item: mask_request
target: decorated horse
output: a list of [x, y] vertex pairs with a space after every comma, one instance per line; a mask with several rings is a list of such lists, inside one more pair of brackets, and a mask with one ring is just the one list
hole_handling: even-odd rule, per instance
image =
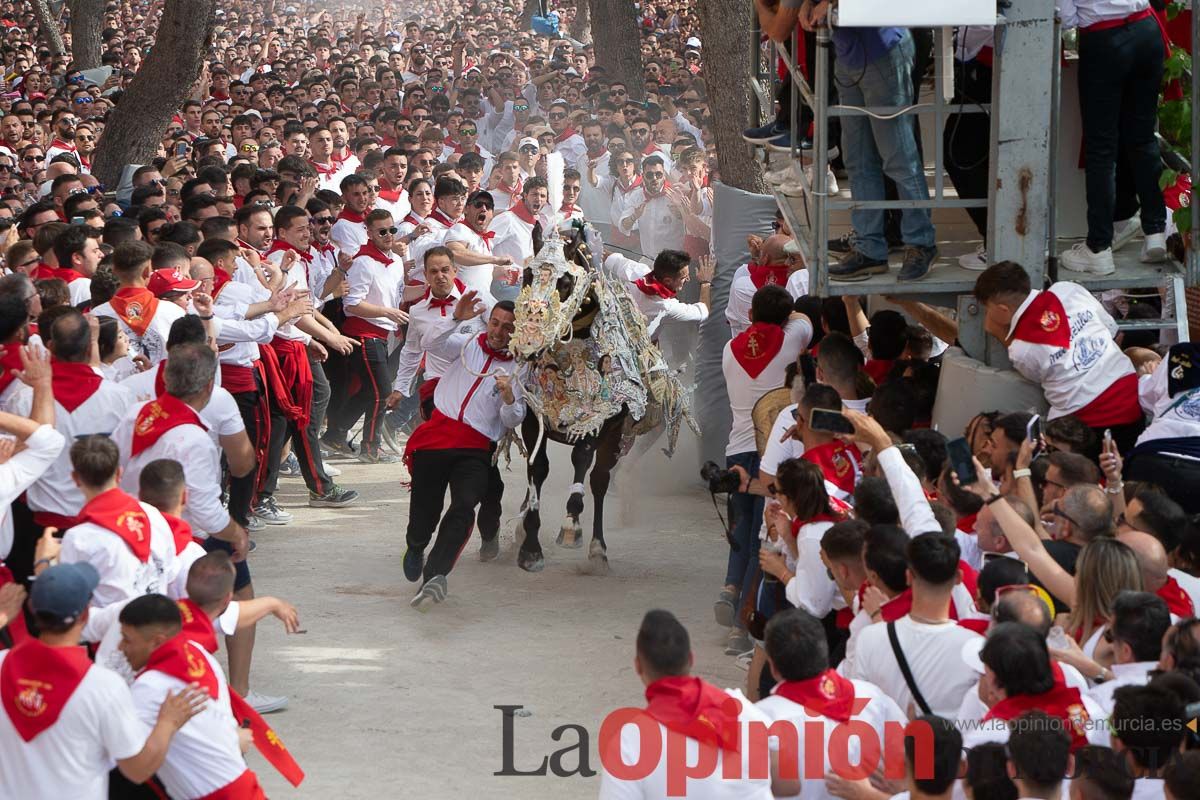
[[590, 483], [595, 505], [589, 560], [593, 572], [607, 572], [608, 565], [603, 526], [604, 501], [612, 470], [637, 435], [663, 424], [668, 436], [667, 455], [673, 451], [682, 421], [695, 429], [686, 392], [647, 333], [645, 322], [623, 281], [608, 279], [601, 268], [599, 238], [590, 226], [573, 225], [565, 241], [555, 229], [544, 242], [535, 234], [535, 255], [526, 262], [522, 288], [515, 302], [515, 328], [509, 350], [527, 366], [518, 371], [528, 408], [520, 433], [528, 460], [528, 490], [519, 527], [524, 529], [517, 564], [532, 573], [544, 568], [544, 555], [539, 541], [541, 488], [549, 473], [548, 440], [571, 446], [573, 478], [557, 543], [568, 548], [582, 547], [581, 515], [584, 507], [584, 480], [591, 468]]

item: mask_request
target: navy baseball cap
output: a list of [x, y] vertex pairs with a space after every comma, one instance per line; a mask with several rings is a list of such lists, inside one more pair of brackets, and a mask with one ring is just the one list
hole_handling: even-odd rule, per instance
[[73, 623], [87, 607], [100, 579], [98, 572], [89, 562], [78, 562], [53, 565], [40, 574], [34, 582], [29, 601], [33, 612], [52, 615], [65, 623]]

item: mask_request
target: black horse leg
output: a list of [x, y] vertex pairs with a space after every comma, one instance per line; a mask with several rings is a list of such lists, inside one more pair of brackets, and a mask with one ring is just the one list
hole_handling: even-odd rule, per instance
[[573, 483], [570, 488], [566, 509], [567, 516], [563, 521], [557, 539], [558, 545], [574, 549], [582, 546], [582, 530], [580, 519], [584, 506], [584, 487], [583, 482], [592, 463], [595, 451], [595, 441], [591, 436], [572, 446], [571, 456], [573, 468]]
[[[546, 448], [547, 443], [544, 439], [534, 456], [528, 471], [528, 480], [530, 485], [523, 522], [525, 536], [518, 554], [518, 565], [526, 571], [537, 572], [544, 568], [544, 558], [538, 537], [540, 526], [540, 502], [541, 488], [549, 473], [549, 462]], [[533, 442], [526, 435], [527, 446], [532, 448]], [[539, 503], [532, 502], [535, 496], [539, 498]], [[526, 425], [526, 434], [528, 427], [528, 419]]]
[[594, 510], [593, 538], [589, 548], [589, 558], [594, 569], [604, 571], [608, 570], [607, 550], [603, 530], [604, 499], [609, 486], [611, 473], [619, 458], [624, 419], [623, 414], [607, 422], [600, 435], [596, 450], [596, 460], [592, 472], [590, 482], [595, 505]]

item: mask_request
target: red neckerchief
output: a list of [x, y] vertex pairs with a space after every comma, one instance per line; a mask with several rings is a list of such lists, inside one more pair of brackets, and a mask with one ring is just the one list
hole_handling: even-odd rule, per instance
[[904, 591], [885, 602], [880, 607], [881, 617], [883, 622], [893, 622], [907, 615], [911, 612], [912, 602], [912, 589], [907, 587]]
[[320, 163], [313, 161], [308, 162], [318, 174], [324, 177], [332, 176], [338, 172], [338, 167], [337, 163], [332, 163], [328, 166], [321, 165]]
[[650, 296], [656, 296], [665, 299], [671, 299], [676, 296], [676, 292], [661, 283], [655, 275], [651, 272], [638, 279], [634, 282], [636, 287], [644, 294]]
[[976, 521], [979, 512], [965, 516], [957, 520], [956, 525], [956, 529], [968, 534], [974, 534]]
[[689, 676], [677, 676], [659, 679], [646, 687], [645, 694], [647, 701], [646, 713], [669, 729], [692, 739], [734, 752], [740, 751], [740, 741], [738, 719], [740, 708], [738, 701], [722, 690], [698, 678]]
[[[446, 317], [446, 309], [453, 306], [458, 301], [459, 297], [452, 293], [443, 298], [433, 297], [431, 288], [427, 288], [421, 300], [429, 300], [428, 304], [431, 309], [439, 309], [442, 317]], [[465, 285], [457, 278], [454, 279], [454, 288], [461, 295], [466, 289]]]
[[214, 299], [220, 292], [232, 279], [228, 272], [221, 268], [214, 266], [214, 289], [213, 293]]
[[149, 516], [141, 506], [137, 499], [127, 494], [118, 488], [113, 488], [98, 495], [84, 505], [78, 518], [81, 523], [88, 522], [99, 526], [115, 534], [121, 538], [140, 562], [146, 563], [149, 559], [151, 548], [151, 525]]
[[560, 143], [576, 135], [576, 131], [573, 127], [569, 127], [554, 138], [555, 143]]
[[331, 151], [331, 162], [339, 166], [349, 159], [352, 154], [349, 147], [345, 147], [346, 153], [340, 156], [336, 150]]
[[207, 428], [193, 409], [181, 400], [168, 394], [164, 394], [143, 406], [136, 417], [130, 456], [135, 457], [156, 443], [162, 436], [173, 428], [193, 423], [205, 432]]
[[499, 191], [506, 193], [513, 197], [518, 197], [522, 194], [523, 188], [523, 181], [519, 176], [515, 186], [508, 186], [502, 179], [498, 186]]
[[211, 654], [215, 654], [218, 649], [218, 643], [215, 628], [211, 619], [198, 604], [187, 598], [182, 598], [177, 603], [180, 612], [182, 623], [182, 632], [186, 638], [199, 644]]
[[312, 248], [323, 255], [327, 256], [335, 252], [336, 250], [335, 246], [329, 242], [323, 244], [314, 240], [312, 243]]
[[71, 414], [84, 403], [99, 389], [103, 379], [86, 363], [64, 362], [52, 357], [52, 392], [55, 400]]
[[643, 181], [641, 176], [637, 175], [627, 188], [622, 185], [619, 179], [614, 182], [614, 187], [622, 192], [622, 194], [626, 194], [643, 185]]
[[411, 212], [405, 217], [403, 221], [411, 224], [417, 226], [423, 223], [423, 220], [413, 212], [409, 211]]
[[981, 615], [983, 616], [961, 619], [956, 623], [960, 626], [977, 634], [985, 636], [990, 625], [991, 619], [990, 615]]
[[505, 350], [494, 350], [487, 341], [487, 333], [480, 333], [477, 339], [479, 345], [485, 355], [492, 359], [505, 362], [512, 361], [513, 357], [509, 351]]
[[1181, 618], [1186, 619], [1194, 616], [1194, 609], [1193, 602], [1190, 597], [1179, 585], [1174, 577], [1168, 577], [1166, 582], [1154, 593], [1165, 601], [1171, 613]]
[[155, 314], [159, 300], [145, 287], [125, 287], [117, 290], [110, 300], [110, 304], [116, 313], [137, 336], [143, 336], [147, 330]]
[[372, 242], [368, 241], [365, 245], [363, 245], [355, 255], [355, 259], [366, 256], [378, 261], [386, 266], [390, 266], [393, 262], [393, 259], [382, 251]]
[[0, 668], [0, 701], [13, 726], [23, 741], [28, 742], [56, 723], [64, 708], [92, 665], [85, 647], [51, 647], [35, 639], [29, 639], [11, 649]]
[[355, 223], [365, 223], [365, 216], [347, 207], [343, 207], [342, 211], [338, 214], [338, 220], [343, 219]]
[[274, 239], [266, 253], [268, 256], [273, 253], [290, 251], [296, 253], [298, 257], [307, 263], [312, 263], [312, 255], [306, 251], [302, 251], [284, 240], [280, 239]]
[[522, 200], [513, 204], [508, 211], [527, 224], [534, 225], [536, 220], [534, 216], [528, 209]]
[[601, 145], [599, 152], [594, 154], [589, 151], [587, 154], [588, 158], [593, 160], [601, 158], [608, 153], [607, 147], [605, 145]]
[[828, 443], [812, 448], [807, 448], [801, 458], [820, 466], [826, 480], [845, 492], [853, 493], [863, 456], [855, 444], [848, 444], [840, 440], [834, 440]]
[[579, 211], [578, 207], [573, 204], [563, 203], [560, 209], [560, 213], [571, 215]]
[[398, 201], [403, 193], [403, 189], [385, 189], [381, 187], [380, 191], [377, 194], [378, 197], [388, 202], [394, 203]]
[[1079, 690], [1072, 687], [1056, 685], [1048, 691], [1037, 695], [1016, 695], [1002, 700], [994, 705], [983, 718], [984, 722], [996, 719], [1007, 721], [1014, 720], [1027, 711], [1040, 710], [1067, 723], [1067, 731], [1071, 737], [1071, 750], [1074, 751], [1087, 744], [1086, 726], [1090, 719]]
[[176, 555], [181, 554], [190, 543], [202, 544], [202, 540], [194, 535], [190, 523], [177, 516], [164, 513], [162, 515], [170, 527], [173, 537]]
[[756, 322], [733, 339], [730, 344], [731, 353], [751, 379], [757, 378], [781, 350], [785, 337], [783, 328], [778, 325]]
[[427, 218], [434, 220], [448, 229], [457, 223], [448, 217], [439, 209], [435, 207], [431, 212]]
[[68, 143], [56, 137], [50, 144], [47, 149], [59, 148], [68, 152], [74, 153], [77, 151], [77, 147], [72, 143]]
[[241, 248], [245, 248], [253, 251], [262, 255], [262, 250], [258, 248], [243, 240], [239, 237], [237, 238], [235, 243]]
[[140, 675], [150, 671], [160, 672], [188, 684], [195, 683], [213, 699], [219, 698], [219, 681], [201, 647], [197, 644], [189, 641], [182, 632], [158, 646], [151, 655]]
[[814, 677], [800, 681], [784, 681], [777, 684], [772, 693], [803, 706], [808, 712], [841, 722], [846, 722], [851, 718], [855, 695], [853, 682], [839, 675], [834, 669], [828, 669]]
[[0, 393], [16, 379], [15, 372], [23, 370], [24, 366], [21, 357], [21, 344], [0, 345]]
[[52, 278], [60, 279], [69, 284], [76, 280], [87, 278], [83, 274], [71, 268], [45, 266], [40, 272], [40, 276], [34, 280]]
[[473, 149], [469, 150], [465, 150], [461, 144], [456, 144], [453, 148], [453, 152], [457, 154], [462, 154], [469, 153], [480, 154], [480, 149], [478, 145], [475, 145]]
[[1013, 330], [1011, 339], [1046, 345], [1064, 349], [1070, 347], [1071, 337], [1069, 318], [1060, 299], [1052, 291], [1041, 291], [1025, 309]]
[[656, 199], [665, 196], [667, 189], [671, 188], [672, 185], [669, 180], [664, 180], [661, 190], [657, 193], [651, 193], [644, 183], [642, 187], [644, 194], [647, 200]]
[[749, 274], [756, 289], [760, 289], [766, 285], [777, 285], [785, 288], [787, 283], [790, 269], [787, 264], [749, 264]]
[[643, 156], [648, 156], [656, 154], [659, 154], [659, 149], [656, 143], [652, 139], [641, 152]]
[[492, 247], [491, 243], [496, 235], [494, 231], [485, 231], [481, 232], [477, 230], [465, 220], [461, 220], [455, 225], [461, 225], [481, 239], [488, 252], [491, 252]]

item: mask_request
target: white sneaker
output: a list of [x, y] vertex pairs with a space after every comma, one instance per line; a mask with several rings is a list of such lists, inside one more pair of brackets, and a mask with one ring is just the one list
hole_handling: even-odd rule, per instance
[[766, 172], [764, 178], [768, 184], [777, 185], [796, 180], [795, 162], [790, 161], [782, 168]]
[[1127, 220], [1114, 222], [1113, 231], [1112, 250], [1116, 251], [1120, 249], [1132, 240], [1137, 234], [1141, 232], [1141, 223], [1139, 215], [1135, 215]]
[[342, 471], [341, 469], [331, 464], [327, 463], [323, 465], [327, 474], [331, 477], [336, 477], [342, 475]]
[[960, 267], [974, 271], [983, 271], [988, 267], [987, 252], [986, 245], [981, 243], [977, 247], [973, 253], [961, 255], [958, 260]]
[[1166, 238], [1164, 233], [1159, 233], [1155, 234], [1147, 234], [1145, 237], [1140, 257], [1140, 261], [1144, 263], [1158, 263], [1166, 260], [1167, 256], [1166, 243]]
[[288, 698], [285, 696], [271, 696], [261, 694], [254, 690], [250, 690], [244, 698], [249, 705], [256, 711], [261, 714], [271, 713], [285, 709], [288, 704]]
[[1115, 272], [1115, 267], [1112, 248], [1108, 248], [1098, 253], [1093, 252], [1085, 242], [1079, 242], [1061, 254], [1060, 261], [1064, 268], [1074, 271], [1099, 275], [1107, 275]]

